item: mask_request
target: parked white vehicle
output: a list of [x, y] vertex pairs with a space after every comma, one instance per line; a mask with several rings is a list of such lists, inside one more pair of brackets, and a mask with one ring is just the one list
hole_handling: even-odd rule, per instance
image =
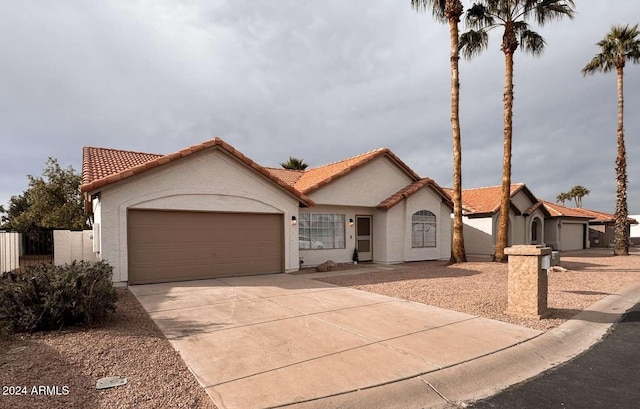
[[312, 249], [323, 249], [324, 247], [322, 242], [320, 241], [314, 240], [310, 240], [310, 238], [306, 236], [299, 236], [299, 249], [305, 250]]

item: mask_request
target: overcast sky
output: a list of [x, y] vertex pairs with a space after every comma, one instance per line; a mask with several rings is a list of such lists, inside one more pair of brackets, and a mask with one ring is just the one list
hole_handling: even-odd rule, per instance
[[[431, 15], [412, 11], [409, 0], [202, 0], [108, 1], [76, 0], [1, 0], [0, 9], [0, 205], [28, 188], [27, 174], [40, 175], [49, 156], [80, 172], [83, 145], [164, 154], [219, 136], [261, 165], [275, 167], [293, 154], [315, 167], [380, 147], [388, 147], [418, 173], [450, 188], [452, 181], [452, 152], [450, 118], [450, 86], [448, 26], [436, 23]], [[556, 195], [580, 183], [592, 191], [583, 201], [584, 207], [613, 213], [615, 209], [616, 103], [616, 73], [582, 77], [580, 70], [598, 51], [596, 44], [614, 25], [640, 22], [640, 0], [593, 0], [577, 2], [577, 18], [534, 28], [548, 41], [545, 53], [540, 59], [516, 52], [512, 182], [524, 182], [538, 198], [555, 201]], [[461, 60], [461, 117], [464, 188], [498, 185], [502, 178], [504, 55], [499, 51], [500, 31], [491, 32], [489, 50], [471, 61]], [[629, 213], [640, 214], [640, 66], [628, 65], [625, 72], [626, 134], [629, 182]]]

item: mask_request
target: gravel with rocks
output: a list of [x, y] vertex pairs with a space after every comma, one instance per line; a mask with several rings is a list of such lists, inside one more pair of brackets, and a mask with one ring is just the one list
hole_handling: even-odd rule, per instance
[[543, 331], [557, 327], [593, 303], [622, 288], [640, 281], [640, 252], [634, 251], [631, 255], [614, 257], [611, 250], [594, 249], [589, 251], [563, 252], [559, 271], [553, 270], [549, 272], [548, 304], [549, 314], [543, 319], [517, 317], [506, 314], [508, 264], [483, 261], [448, 265], [444, 262], [416, 262], [393, 266], [393, 270], [384, 270], [348, 275], [339, 275], [317, 279], [325, 282], [404, 299], [511, 323]]
[[[216, 409], [214, 405], [182, 360], [131, 293], [124, 289], [118, 289], [117, 311], [105, 326], [97, 328], [70, 328], [56, 331], [19, 334], [0, 338], [0, 378], [3, 390], [0, 396], [0, 407], [17, 409], [28, 408], [183, 408]], [[95, 390], [97, 379], [109, 376], [122, 376], [127, 378], [128, 384], [109, 389]]]

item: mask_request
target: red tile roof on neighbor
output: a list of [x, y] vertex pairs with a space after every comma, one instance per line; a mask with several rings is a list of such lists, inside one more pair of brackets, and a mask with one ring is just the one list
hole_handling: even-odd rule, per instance
[[301, 192], [308, 194], [318, 189], [343, 176], [369, 162], [381, 156], [386, 156], [394, 162], [410, 176], [415, 182], [421, 179], [417, 174], [387, 148], [379, 148], [374, 150], [333, 163], [310, 169], [304, 171], [300, 177], [295, 182], [294, 187]]
[[548, 211], [552, 217], [571, 217], [582, 218], [595, 219], [595, 212], [589, 211], [585, 209], [574, 208], [570, 208], [554, 203], [542, 200], [543, 204]]
[[[462, 194], [462, 200], [465, 215], [482, 214], [492, 214], [499, 211], [501, 198], [501, 186], [492, 186], [488, 187], [485, 187], [469, 189], [463, 189]], [[521, 190], [525, 189], [532, 198], [533, 201], [537, 201], [523, 183], [511, 184], [511, 197], [512, 197]], [[452, 189], [448, 188], [443, 190], [451, 197], [453, 193]]]
[[[605, 223], [615, 223], [615, 215], [583, 208], [570, 208], [554, 203], [546, 201], [543, 201], [544, 205], [548, 208], [552, 216], [559, 217], [563, 217], [563, 216], [587, 218], [594, 222]], [[627, 221], [631, 224], [638, 224], [637, 220], [629, 217]]]
[[446, 203], [452, 208], [453, 204], [449, 196], [436, 182], [429, 178], [425, 178], [412, 183], [394, 194], [377, 205], [377, 209], [387, 210], [419, 191], [421, 189], [427, 186], [431, 186], [435, 191], [439, 193]]
[[217, 138], [197, 144], [168, 155], [161, 155], [122, 151], [111, 149], [84, 147], [83, 152], [82, 179], [81, 192], [88, 192], [93, 191], [99, 188], [144, 172], [148, 170], [183, 158], [209, 148], [223, 150], [298, 198], [301, 204], [310, 206], [315, 203], [304, 194], [300, 192], [271, 173], [219, 138]]

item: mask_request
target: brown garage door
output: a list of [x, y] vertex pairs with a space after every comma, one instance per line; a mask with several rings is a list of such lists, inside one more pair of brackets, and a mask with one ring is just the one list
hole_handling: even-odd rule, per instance
[[283, 215], [273, 214], [190, 212], [173, 211], [128, 210], [128, 275], [130, 284], [136, 284], [247, 275], [275, 273], [283, 271]]

